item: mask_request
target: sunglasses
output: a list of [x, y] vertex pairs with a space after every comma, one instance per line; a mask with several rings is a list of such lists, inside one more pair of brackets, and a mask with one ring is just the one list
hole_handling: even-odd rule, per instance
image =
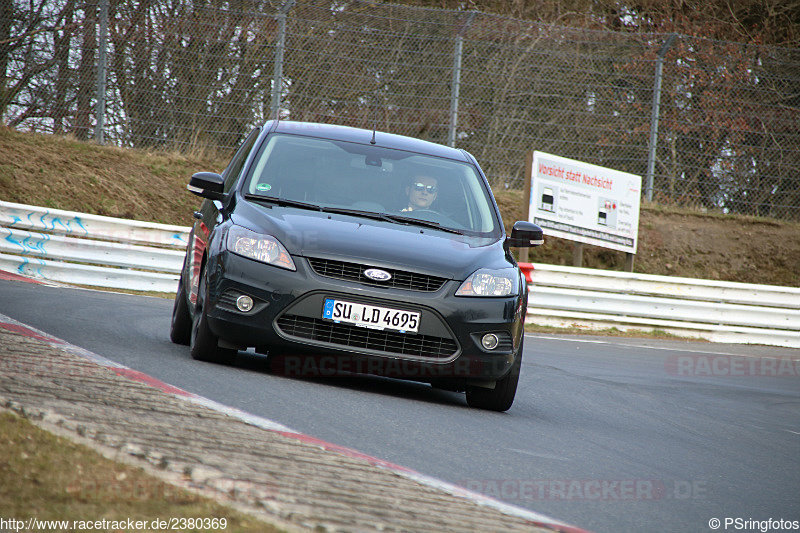
[[418, 192], [422, 192], [424, 191], [430, 194], [436, 194], [438, 190], [438, 187], [434, 185], [426, 185], [422, 183], [416, 183], [413, 185], [413, 189]]

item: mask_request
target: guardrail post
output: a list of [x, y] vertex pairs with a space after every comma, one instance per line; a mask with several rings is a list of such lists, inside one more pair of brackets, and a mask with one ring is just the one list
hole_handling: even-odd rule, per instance
[[583, 251], [583, 243], [579, 242], [573, 242], [573, 266], [578, 267], [582, 267]]

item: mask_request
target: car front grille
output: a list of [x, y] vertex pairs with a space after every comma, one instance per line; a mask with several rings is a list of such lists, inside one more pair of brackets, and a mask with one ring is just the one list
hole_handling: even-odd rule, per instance
[[386, 287], [426, 292], [433, 292], [438, 291], [448, 279], [417, 273], [392, 269], [382, 269], [391, 274], [392, 278], [387, 281], [376, 281], [364, 276], [364, 271], [372, 267], [371, 266], [347, 262], [317, 258], [307, 258], [314, 272], [322, 276], [365, 284], [378, 287]]
[[433, 360], [442, 360], [450, 358], [456, 354], [458, 347], [453, 339], [427, 335], [414, 335], [388, 331], [384, 331], [331, 322], [320, 319], [288, 314], [278, 318], [277, 325], [283, 333], [289, 336], [350, 348], [360, 348], [384, 353], [390, 355], [421, 358]]

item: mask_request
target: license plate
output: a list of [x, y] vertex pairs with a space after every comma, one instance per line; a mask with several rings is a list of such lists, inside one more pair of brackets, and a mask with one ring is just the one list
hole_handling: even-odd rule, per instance
[[410, 332], [417, 332], [420, 324], [420, 313], [417, 312], [351, 302], [330, 298], [325, 298], [322, 317], [333, 321], [352, 324], [357, 326], [383, 330], [387, 329], [405, 333]]

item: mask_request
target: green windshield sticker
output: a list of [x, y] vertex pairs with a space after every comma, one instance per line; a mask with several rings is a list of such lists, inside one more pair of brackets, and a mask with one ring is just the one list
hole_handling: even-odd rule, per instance
[[263, 183], [259, 183], [256, 188], [257, 188], [258, 191], [267, 191], [271, 190], [272, 186], [269, 184]]

